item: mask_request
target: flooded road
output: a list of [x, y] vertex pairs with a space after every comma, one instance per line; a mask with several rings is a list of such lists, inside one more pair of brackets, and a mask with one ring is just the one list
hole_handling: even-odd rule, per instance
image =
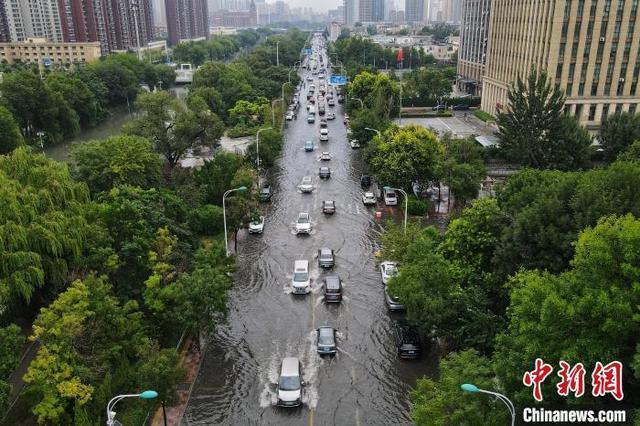
[[[319, 120], [313, 125], [306, 122], [306, 89], [303, 89], [298, 119], [290, 122], [285, 132], [285, 145], [281, 159], [268, 178], [275, 191], [271, 204], [263, 205], [266, 218], [264, 235], [242, 237], [239, 243], [239, 267], [231, 294], [228, 320], [208, 342], [203, 363], [182, 423], [186, 425], [375, 425], [410, 424], [408, 392], [419, 377], [436, 375], [437, 358], [432, 347], [425, 346], [422, 360], [404, 361], [398, 358], [392, 334], [393, 324], [402, 316], [389, 313], [384, 301], [383, 286], [374, 253], [378, 243], [380, 228], [373, 218], [375, 208], [362, 206], [359, 180], [364, 166], [361, 150], [352, 150], [347, 141], [342, 105], [326, 108], [336, 114], [336, 120], [329, 121], [329, 142], [318, 142]], [[289, 355], [300, 359], [306, 384], [302, 408], [284, 409], [275, 407], [276, 393], [273, 383], [277, 382], [281, 360]], [[291, 295], [291, 282], [294, 260], [307, 259], [311, 264], [312, 292], [304, 296]], [[338, 332], [338, 354], [334, 357], [319, 358], [315, 345], [315, 329], [324, 325], [334, 326]], [[339, 304], [325, 304], [321, 289], [322, 277], [336, 272], [344, 282], [344, 300]], [[332, 272], [320, 270], [315, 257], [318, 249], [325, 246], [335, 250], [336, 262]], [[309, 212], [314, 226], [310, 236], [296, 236], [292, 230], [298, 212]], [[331, 179], [318, 179], [319, 156], [322, 151], [330, 151], [332, 160], [321, 164], [331, 167]], [[304, 176], [312, 176], [316, 186], [312, 194], [301, 194], [296, 187]], [[337, 211], [332, 217], [321, 214], [322, 200], [335, 200]], [[304, 140], [312, 140], [317, 144], [315, 152], [304, 152]]]

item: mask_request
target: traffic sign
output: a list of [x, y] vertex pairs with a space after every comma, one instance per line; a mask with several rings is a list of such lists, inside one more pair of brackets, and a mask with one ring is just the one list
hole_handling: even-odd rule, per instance
[[336, 86], [343, 86], [347, 84], [347, 76], [343, 75], [331, 75], [330, 78], [330, 84]]
[[310, 48], [304, 48], [304, 54], [307, 55], [311, 55], [312, 53], [312, 49]]

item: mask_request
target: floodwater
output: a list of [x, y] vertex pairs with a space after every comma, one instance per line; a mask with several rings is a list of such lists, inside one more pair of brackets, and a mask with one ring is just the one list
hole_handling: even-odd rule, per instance
[[[392, 331], [395, 324], [403, 315], [389, 313], [384, 300], [383, 286], [374, 253], [378, 247], [380, 227], [374, 219], [375, 208], [363, 206], [359, 181], [364, 165], [361, 151], [352, 149], [347, 141], [342, 105], [326, 108], [336, 114], [336, 120], [328, 122], [330, 142], [318, 142], [319, 122], [306, 124], [306, 96], [302, 96], [298, 120], [289, 121], [282, 158], [267, 178], [275, 191], [271, 204], [263, 205], [266, 220], [263, 236], [241, 234], [239, 239], [238, 270], [230, 297], [228, 321], [209, 338], [203, 363], [181, 425], [386, 425], [411, 424], [408, 394], [418, 378], [437, 375], [437, 349], [424, 343], [422, 360], [403, 361], [398, 358]], [[276, 408], [276, 386], [282, 357], [297, 356], [301, 361], [305, 385], [302, 407], [291, 409]], [[291, 280], [294, 260], [307, 259], [311, 264], [312, 292], [304, 296], [291, 294]], [[336, 356], [321, 358], [315, 351], [315, 329], [328, 324], [338, 330], [338, 352]], [[344, 282], [344, 300], [339, 304], [326, 304], [323, 300], [321, 285], [323, 277], [330, 273], [337, 273]], [[316, 258], [317, 249], [326, 246], [335, 250], [336, 264], [331, 272], [319, 270]], [[298, 212], [310, 212], [313, 228], [310, 236], [296, 236], [293, 229]], [[331, 179], [318, 179], [319, 154], [329, 150], [332, 160], [321, 164], [331, 167]], [[304, 176], [313, 176], [315, 188], [311, 194], [301, 194], [296, 187]], [[321, 213], [322, 200], [336, 200], [336, 215], [326, 216]], [[304, 140], [316, 141], [315, 152], [304, 152]]]

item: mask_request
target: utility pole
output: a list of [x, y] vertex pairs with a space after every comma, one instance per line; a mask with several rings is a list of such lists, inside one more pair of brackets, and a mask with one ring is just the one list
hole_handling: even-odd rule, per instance
[[138, 13], [139, 9], [138, 4], [138, 0], [133, 0], [132, 3], [132, 9], [134, 17], [134, 23], [136, 39], [137, 49], [137, 56], [139, 61], [141, 61], [140, 42], [138, 23]]
[[276, 44], [276, 50], [277, 62], [277, 66], [279, 66], [279, 41], [277, 41]]

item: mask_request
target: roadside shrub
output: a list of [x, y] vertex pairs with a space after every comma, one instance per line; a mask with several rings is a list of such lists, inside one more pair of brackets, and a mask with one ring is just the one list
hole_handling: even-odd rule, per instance
[[426, 200], [420, 200], [412, 197], [408, 199], [408, 204], [407, 208], [408, 214], [415, 216], [422, 216], [426, 215], [429, 209], [429, 202]]

